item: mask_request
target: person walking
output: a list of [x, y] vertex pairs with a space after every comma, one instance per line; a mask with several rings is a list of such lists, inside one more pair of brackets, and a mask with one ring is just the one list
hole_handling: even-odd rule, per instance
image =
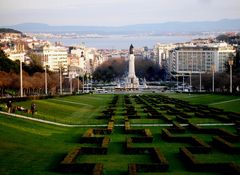
[[32, 117], [36, 111], [36, 104], [34, 103], [31, 104], [31, 107]]
[[7, 103], [8, 113], [11, 113], [12, 105], [12, 103], [10, 99]]

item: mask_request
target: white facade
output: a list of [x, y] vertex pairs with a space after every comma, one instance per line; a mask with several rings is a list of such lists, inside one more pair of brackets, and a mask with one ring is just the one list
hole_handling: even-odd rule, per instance
[[231, 53], [235, 53], [233, 46], [232, 46], [220, 43], [222, 44], [218, 44], [203, 46], [180, 47], [173, 49], [170, 53], [170, 58], [169, 63], [171, 72], [182, 73], [190, 73], [209, 72], [213, 71], [213, 66], [215, 70], [215, 72], [224, 72], [225, 70], [225, 64], [229, 58], [229, 54]]
[[156, 56], [157, 62], [158, 62], [160, 67], [163, 67], [167, 59], [169, 59], [170, 53], [171, 50], [177, 47], [176, 45], [170, 44], [163, 44], [157, 43], [154, 49], [155, 54]]
[[75, 49], [71, 50], [71, 54], [77, 56], [79, 60], [78, 65], [79, 68], [83, 70], [83, 72], [88, 73], [93, 73], [93, 72], [98, 66], [104, 62], [104, 59], [101, 54], [98, 53], [96, 49], [90, 48], [86, 48], [82, 46], [80, 47], [76, 47]]
[[54, 71], [59, 71], [60, 68], [62, 68], [63, 72], [66, 72], [68, 67], [68, 55], [67, 48], [59, 46], [54, 46], [49, 45], [45, 46], [35, 49], [35, 53], [41, 56], [42, 57], [42, 61], [41, 59], [43, 66], [48, 65], [49, 70]]
[[8, 54], [8, 58], [13, 61], [19, 60], [23, 62], [25, 62], [25, 53], [24, 52], [22, 53], [10, 53]]

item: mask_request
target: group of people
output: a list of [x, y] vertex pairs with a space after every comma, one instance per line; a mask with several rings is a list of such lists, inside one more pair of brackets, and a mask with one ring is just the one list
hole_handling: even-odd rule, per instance
[[[28, 112], [29, 110], [21, 106], [14, 106], [13, 107], [12, 102], [10, 99], [7, 103], [7, 112], [9, 113], [13, 112], [13, 114], [16, 110], [21, 111]], [[35, 114], [36, 110], [36, 104], [34, 103], [32, 103], [30, 109], [31, 114], [32, 112], [32, 116]]]

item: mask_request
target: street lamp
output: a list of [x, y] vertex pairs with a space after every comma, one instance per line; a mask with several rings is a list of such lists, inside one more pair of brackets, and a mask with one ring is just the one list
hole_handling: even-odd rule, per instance
[[192, 73], [191, 70], [189, 75], [190, 77], [190, 91], [191, 93], [192, 85], [192, 75], [191, 77]]
[[47, 86], [47, 67], [48, 67], [47, 63], [46, 56], [44, 56], [45, 66], [45, 95], [49, 94], [48, 93]]
[[212, 70], [212, 91], [213, 93], [215, 88], [214, 85], [214, 78], [215, 68], [215, 64], [212, 64], [211, 68]]
[[232, 69], [233, 63], [233, 59], [230, 57], [228, 61], [228, 63], [230, 67], [230, 93], [232, 93]]
[[87, 94], [89, 91], [89, 74], [88, 73], [86, 74], [87, 82], [86, 80], [87, 86]]
[[60, 95], [62, 95], [62, 62], [57, 63], [59, 64], [59, 79], [60, 91]]
[[47, 86], [47, 65], [45, 65], [45, 95], [49, 94], [48, 93]]
[[23, 81], [22, 68], [22, 60], [20, 57], [20, 97], [23, 97]]
[[176, 75], [177, 77], [177, 91], [178, 89], [178, 74]]
[[79, 79], [80, 77], [78, 73], [78, 75], [78, 94], [79, 92]]
[[181, 75], [183, 76], [182, 85], [182, 90], [184, 93], [184, 73]]
[[82, 91], [84, 94], [84, 84], [85, 86], [84, 78], [85, 74], [83, 74], [83, 78], [82, 87]]
[[199, 92], [201, 92], [202, 82], [201, 70], [199, 70]]
[[72, 74], [69, 75], [70, 77], [69, 76], [70, 80], [69, 78], [70, 83], [70, 94], [72, 94], [73, 90], [72, 78]]
[[91, 87], [91, 92], [92, 90], [92, 80], [93, 76], [91, 75], [90, 75]]

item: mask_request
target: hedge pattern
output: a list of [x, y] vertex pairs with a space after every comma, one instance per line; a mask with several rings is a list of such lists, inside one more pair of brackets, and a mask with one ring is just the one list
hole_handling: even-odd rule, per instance
[[[97, 119], [103, 119], [108, 121], [106, 128], [88, 128], [84, 134], [80, 137], [80, 143], [89, 143], [94, 146], [81, 147], [71, 150], [59, 164], [59, 172], [66, 173], [74, 173], [83, 172], [87, 174], [99, 175], [103, 175], [104, 169], [104, 163], [76, 163], [77, 158], [81, 159], [81, 155], [97, 154], [96, 155], [108, 154], [108, 150], [111, 142], [109, 135], [119, 132], [126, 137], [124, 144], [125, 155], [131, 155], [143, 154], [149, 156], [152, 161], [144, 163], [128, 163], [128, 175], [136, 175], [139, 173], [164, 172], [168, 173], [172, 162], [169, 163], [164, 154], [158, 147], [151, 146], [153, 142], [160, 142], [159, 139], [161, 139], [165, 142], [178, 143], [188, 145], [179, 148], [179, 161], [182, 161], [188, 172], [190, 171], [205, 172], [215, 172], [223, 174], [229, 174], [233, 175], [240, 174], [240, 165], [233, 162], [204, 162], [197, 159], [197, 154], [204, 154], [209, 155], [213, 154], [212, 150], [217, 149], [220, 151], [232, 154], [239, 154], [239, 146], [240, 138], [238, 133], [240, 124], [239, 119], [239, 115], [234, 113], [227, 113], [221, 110], [203, 105], [190, 105], [189, 103], [155, 94], [157, 95], [124, 95], [124, 98], [119, 100], [119, 96], [115, 95], [112, 100]], [[231, 122], [235, 123], [236, 132], [231, 132], [225, 129], [218, 127], [204, 127], [190, 122], [193, 117], [204, 118], [209, 118], [217, 120], [220, 122]], [[155, 121], [160, 120], [167, 124], [172, 125], [163, 129], [159, 129], [159, 134], [153, 134], [149, 128], [138, 128], [131, 125], [132, 119], [143, 119], [150, 119]], [[115, 130], [114, 127], [115, 122], [119, 123], [119, 118], [115, 120], [115, 115], [119, 115], [120, 111], [122, 116], [122, 121], [124, 125], [121, 131], [119, 129]], [[193, 134], [201, 134], [212, 135], [212, 141], [207, 141]], [[149, 146], [136, 147], [134, 143], [148, 143]]]

